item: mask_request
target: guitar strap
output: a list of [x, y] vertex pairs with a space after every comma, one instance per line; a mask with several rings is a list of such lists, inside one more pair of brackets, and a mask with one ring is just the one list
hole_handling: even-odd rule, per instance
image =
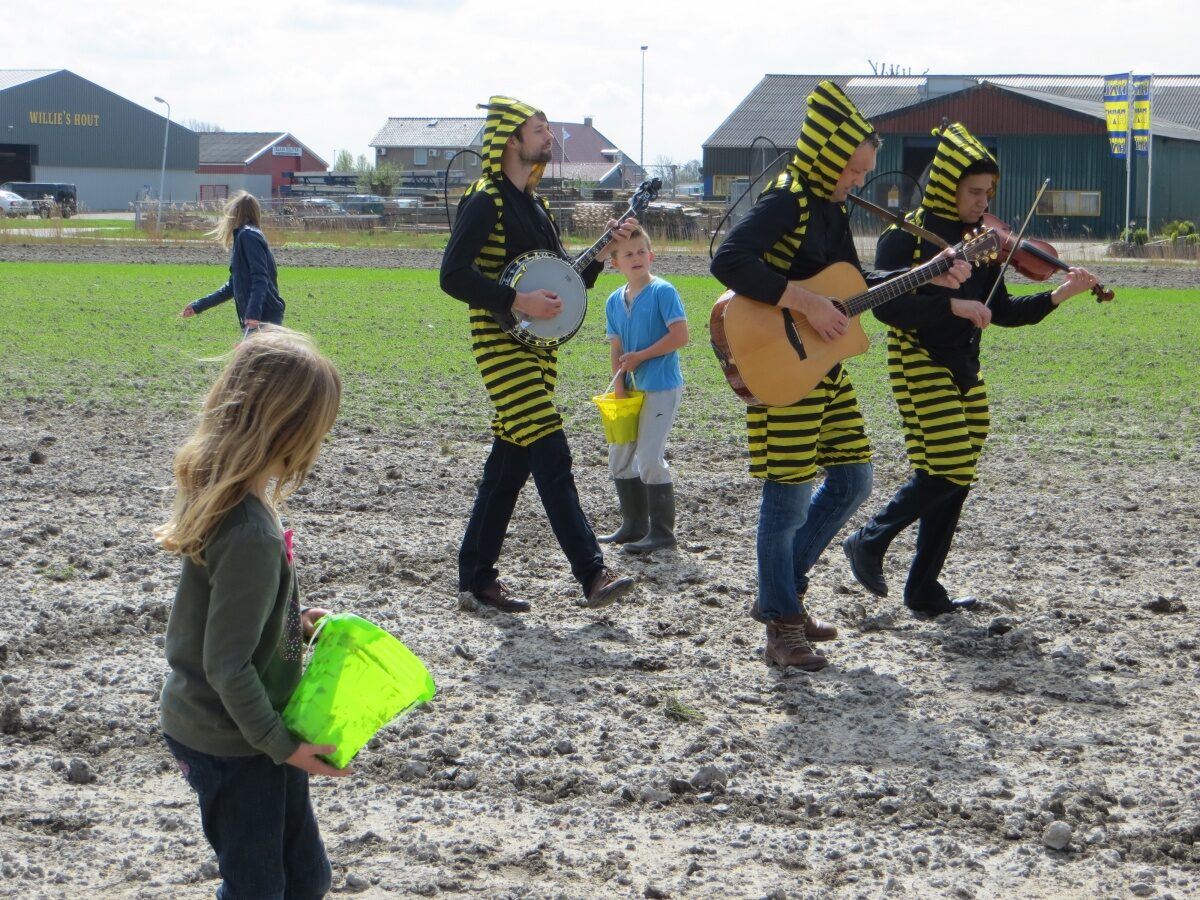
[[851, 194], [847, 198], [862, 208], [912, 234], [930, 242], [942, 249], [946, 249], [951, 246], [948, 242], [932, 232], [908, 220], [856, 195]]

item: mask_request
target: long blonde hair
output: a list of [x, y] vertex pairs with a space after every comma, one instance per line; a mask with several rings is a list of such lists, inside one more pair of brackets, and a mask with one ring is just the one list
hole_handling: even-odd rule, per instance
[[223, 210], [223, 217], [209, 234], [227, 249], [232, 247], [236, 230], [248, 224], [261, 229], [261, 207], [256, 197], [245, 190], [241, 190], [228, 200]]
[[264, 326], [259, 332], [245, 339], [237, 348], [207, 395], [196, 430], [176, 453], [174, 466], [177, 494], [171, 519], [154, 530], [155, 540], [167, 551], [188, 557], [203, 566], [203, 548], [225, 515], [244, 498], [254, 483], [265, 471], [277, 471], [270, 503], [278, 504], [303, 483], [319, 454], [322, 440], [334, 423], [340, 403], [341, 381], [333, 364], [320, 354], [306, 335], [276, 326]]

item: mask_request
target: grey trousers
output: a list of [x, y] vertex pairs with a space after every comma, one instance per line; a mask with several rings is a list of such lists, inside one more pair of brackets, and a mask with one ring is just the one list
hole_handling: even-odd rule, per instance
[[664, 458], [667, 438], [678, 412], [683, 390], [682, 386], [675, 389], [645, 392], [639, 416], [637, 441], [633, 443], [609, 445], [609, 467], [611, 476], [615, 479], [639, 478], [646, 484], [668, 484], [672, 481], [669, 467]]

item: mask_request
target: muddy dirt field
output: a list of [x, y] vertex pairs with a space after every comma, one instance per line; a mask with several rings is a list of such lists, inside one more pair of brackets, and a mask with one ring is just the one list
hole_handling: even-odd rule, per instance
[[[585, 611], [532, 488], [525, 490], [507, 541], [502, 574], [535, 608], [521, 617], [464, 607], [455, 592], [455, 555], [487, 444], [482, 433], [387, 433], [346, 418], [337, 426], [312, 482], [289, 504], [305, 601], [370, 617], [398, 635], [426, 661], [440, 688], [433, 703], [385, 729], [358, 758], [353, 778], [313, 782], [318, 816], [334, 867], [335, 892], [374, 897], [1159, 897], [1200, 896], [1200, 636], [1200, 491], [1195, 448], [1176, 448], [1183, 461], [1098, 461], [1082, 449], [1033, 460], [1013, 437], [997, 434], [965, 512], [945, 582], [984, 599], [973, 612], [926, 622], [856, 586], [838, 550], [816, 567], [810, 606], [843, 630], [825, 649], [832, 665], [816, 675], [767, 669], [760, 660], [763, 630], [744, 614], [753, 593], [757, 485], [746, 476], [741, 440], [673, 440], [681, 547], [643, 559], [611, 550], [608, 561], [640, 582], [631, 599], [603, 611]], [[156, 728], [163, 636], [179, 563], [154, 548], [149, 532], [166, 514], [171, 453], [192, 423], [96, 406], [70, 408], [4, 397], [0, 422], [0, 896], [206, 898], [219, 883], [191, 793], [162, 745]], [[584, 508], [600, 530], [616, 524], [600, 434], [570, 432]], [[875, 491], [852, 525], [879, 506], [907, 474], [895, 434], [879, 436]], [[903, 535], [885, 570], [898, 595], [913, 537]]]

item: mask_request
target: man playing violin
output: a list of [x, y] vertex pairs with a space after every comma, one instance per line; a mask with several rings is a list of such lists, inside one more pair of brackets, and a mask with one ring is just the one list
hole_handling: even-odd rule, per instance
[[[827, 665], [826, 657], [814, 651], [810, 642], [835, 639], [838, 629], [809, 615], [805, 603], [809, 570], [839, 530], [869, 494], [872, 482], [871, 450], [854, 388], [845, 369], [837, 364], [808, 396], [789, 406], [749, 406], [746, 414], [751, 476], [764, 480], [757, 532], [758, 592], [748, 614], [766, 625], [766, 663], [815, 671]], [[792, 160], [764, 191], [755, 206], [730, 232], [712, 261], [711, 273], [726, 286], [749, 299], [802, 313], [822, 340], [831, 341], [846, 332], [848, 317], [828, 299], [797, 284], [839, 261], [860, 267], [844, 202], [855, 187], [861, 187], [874, 165], [880, 138], [838, 86], [826, 80], [807, 99], [807, 112]], [[952, 288], [970, 273], [966, 262], [958, 261], [938, 280]], [[819, 467], [826, 476], [817, 491], [811, 490]], [[868, 273], [868, 284], [886, 280], [883, 273]]]
[[[633, 580], [607, 569], [594, 532], [582, 510], [572, 472], [572, 460], [561, 418], [552, 400], [557, 376], [557, 350], [526, 347], [500, 327], [493, 315], [514, 312], [529, 319], [551, 319], [561, 311], [562, 301], [548, 289], [521, 292], [498, 282], [507, 263], [527, 250], [560, 250], [557, 227], [545, 201], [533, 192], [551, 156], [553, 135], [545, 114], [514, 98], [495, 96], [488, 102], [483, 141], [483, 175], [465, 191], [441, 267], [440, 284], [444, 292], [469, 305], [473, 354], [493, 407], [493, 440], [458, 556], [459, 590], [481, 603], [509, 612], [524, 612], [530, 607], [498, 579], [497, 560], [520, 491], [531, 474], [554, 534], [583, 590], [583, 606], [607, 606], [633, 589]], [[590, 287], [604, 267], [602, 258], [583, 272], [584, 283]], [[626, 238], [639, 224], [632, 216], [619, 227], [617, 237]]]
[[[889, 592], [881, 564], [892, 539], [914, 522], [918, 523], [916, 545], [904, 590], [904, 604], [917, 615], [935, 616], [971, 607], [978, 601], [973, 597], [952, 598], [939, 580], [990, 426], [987, 389], [979, 367], [980, 332], [990, 324], [1011, 327], [1038, 323], [1067, 299], [1096, 287], [1097, 279], [1084, 268], [1069, 267], [1065, 281], [1052, 291], [1017, 297], [1008, 294], [998, 262], [978, 267], [957, 290], [928, 285], [874, 308], [874, 315], [888, 325], [888, 355], [891, 386], [900, 412], [912, 474], [883, 509], [842, 543], [854, 575], [865, 588], [882, 597]], [[932, 131], [939, 139], [920, 206], [905, 218], [953, 244], [979, 224], [994, 194], [1000, 170], [993, 156], [961, 123], [954, 123]], [[921, 264], [939, 252], [932, 243], [892, 225], [879, 239], [875, 264], [882, 269]]]

